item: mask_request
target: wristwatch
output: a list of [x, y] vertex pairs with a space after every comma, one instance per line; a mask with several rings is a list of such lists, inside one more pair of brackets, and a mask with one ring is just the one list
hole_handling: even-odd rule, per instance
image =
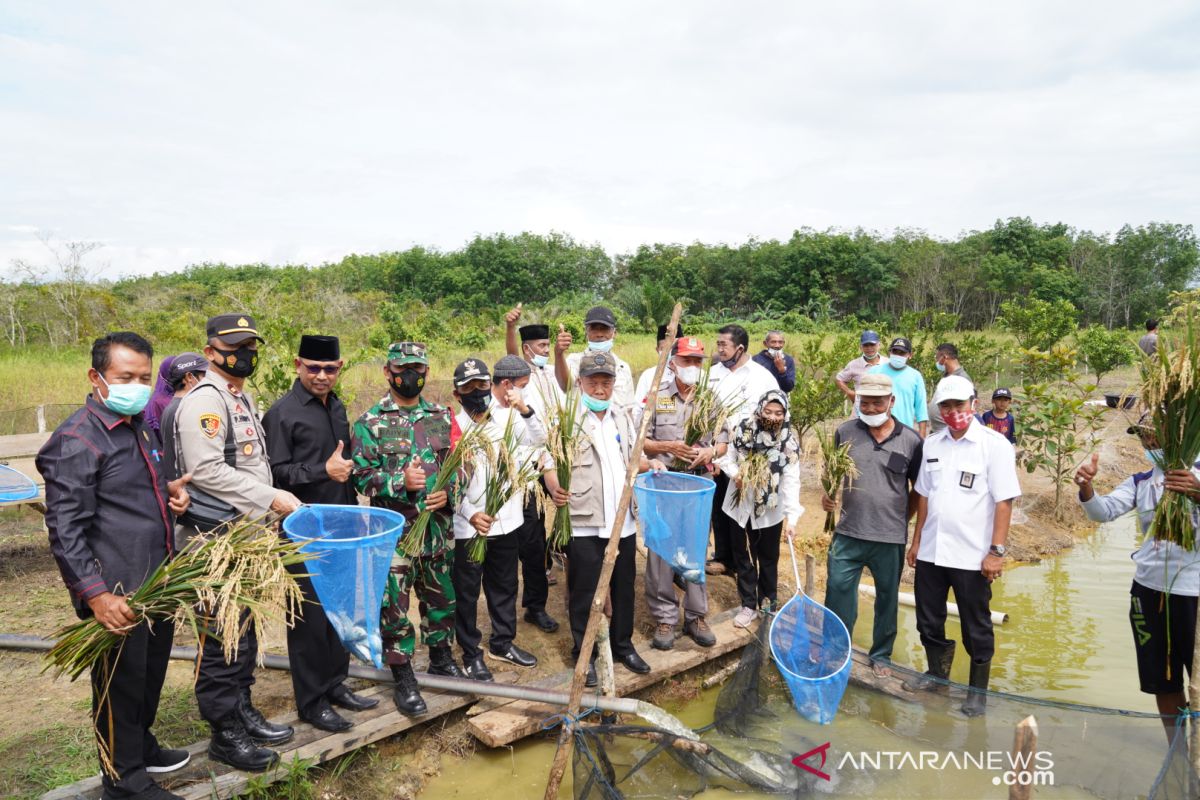
[[1002, 558], [1006, 556], [1007, 548], [1005, 545], [996, 545], [994, 544], [989, 547], [989, 551], [991, 554]]

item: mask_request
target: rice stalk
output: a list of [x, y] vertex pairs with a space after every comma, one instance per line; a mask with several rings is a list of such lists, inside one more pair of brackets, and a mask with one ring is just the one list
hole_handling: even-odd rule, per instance
[[[513, 429], [513, 416], [510, 414], [500, 441], [480, 452], [484, 460], [474, 462], [474, 468], [486, 468], [487, 472], [483, 491], [484, 507], [483, 513], [495, 520], [500, 511], [513, 497], [532, 491], [542, 494], [536, 481], [540, 473], [539, 460], [535, 451], [521, 445]], [[476, 534], [466, 544], [468, 559], [476, 563], [482, 563], [486, 555], [487, 535]]]
[[[463, 433], [439, 467], [426, 489], [426, 495], [448, 490], [468, 460], [482, 448], [486, 449], [489, 444], [481, 426], [474, 426]], [[420, 510], [412, 525], [397, 545], [397, 551], [403, 556], [411, 558], [419, 556], [423, 549], [426, 534], [433, 512], [424, 508], [424, 499], [417, 505]]]
[[[729, 421], [740, 409], [743, 404], [741, 399], [728, 398], [717, 393], [709, 383], [710, 364], [705, 364], [700, 377], [687, 402], [690, 412], [685, 419], [684, 430], [684, 443], [690, 447], [694, 447], [700, 442], [715, 437], [721, 430], [725, 429]], [[684, 462], [683, 467], [689, 466]]]
[[[579, 413], [580, 401], [580, 390], [572, 387], [563, 398], [547, 405], [548, 413], [546, 436], [546, 449], [554, 464], [556, 478], [560, 488], [569, 493], [573, 466], [588, 441], [583, 425], [583, 416]], [[557, 510], [552, 527], [549, 540], [551, 546], [557, 548], [565, 547], [572, 537], [572, 530], [569, 509], [565, 507]]]
[[739, 466], [738, 474], [734, 486], [734, 496], [735, 504], [740, 505], [745, 498], [756, 498], [760, 492], [765, 491], [769, 484], [770, 474], [769, 462], [765, 451], [752, 451], [746, 455]]
[[[821, 464], [821, 475], [820, 482], [824, 493], [837, 503], [843, 491], [849, 488], [859, 473], [850, 453], [851, 442], [835, 445], [833, 437], [818, 429]], [[832, 532], [836, 526], [837, 514], [836, 510], [826, 514], [824, 528], [825, 532]]]

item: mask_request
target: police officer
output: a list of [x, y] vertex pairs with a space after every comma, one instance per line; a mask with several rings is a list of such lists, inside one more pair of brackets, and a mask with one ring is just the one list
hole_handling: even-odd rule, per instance
[[[275, 488], [264, 444], [264, 434], [253, 399], [243, 391], [245, 382], [258, 365], [257, 348], [262, 339], [251, 316], [237, 313], [214, 316], [207, 323], [207, 344], [203, 351], [210, 365], [203, 379], [181, 400], [176, 414], [177, 454], [181, 469], [192, 474], [192, 486], [208, 496], [228, 504], [246, 518], [259, 519], [271, 513], [287, 515], [301, 504], [291, 492]], [[252, 704], [250, 690], [257, 651], [255, 626], [249, 625], [239, 644], [237, 655], [231, 664], [225, 662], [222, 645], [214, 636], [204, 636], [195, 688], [200, 713], [214, 731], [209, 748], [209, 757], [245, 771], [264, 771], [278, 760], [278, 754], [258, 744], [278, 745], [290, 740], [294, 732], [290, 726], [271, 724]]]
[[[722, 429], [715, 442], [708, 435], [691, 447], [685, 441], [685, 424], [692, 411], [690, 401], [700, 377], [705, 354], [703, 344], [695, 337], [677, 339], [670, 363], [670, 377], [662, 381], [655, 397], [647, 399], [645, 413], [652, 414], [646, 430], [645, 451], [648, 456], [658, 457], [671, 464], [671, 470], [706, 474], [710, 463], [727, 450], [728, 433]], [[657, 650], [671, 650], [675, 640], [675, 628], [679, 620], [679, 603], [674, 586], [681, 584], [684, 591], [684, 633], [702, 647], [712, 647], [717, 639], [706, 622], [707, 604], [705, 584], [677, 580], [670, 565], [656, 553], [648, 552], [645, 574], [645, 590], [648, 607], [656, 622], [656, 630], [651, 644]]]
[[449, 410], [422, 398], [429, 371], [425, 345], [416, 341], [391, 344], [383, 370], [390, 392], [358, 419], [353, 427], [353, 482], [357, 490], [371, 499], [371, 505], [393, 509], [403, 514], [411, 525], [422, 510], [433, 511], [419, 555], [413, 559], [396, 552], [386, 586], [381, 617], [381, 633], [385, 655], [396, 682], [393, 698], [398, 710], [409, 716], [424, 714], [428, 708], [420, 694], [410, 660], [415, 650], [415, 631], [409, 616], [409, 590], [416, 589], [421, 611], [421, 642], [430, 646], [430, 673], [463, 678], [453, 658], [455, 598], [451, 575], [453, 552], [450, 548], [451, 514], [448, 491], [429, 492], [427, 488], [449, 453], [458, 429]]
[[[304, 503], [356, 505], [356, 495], [349, 480], [353, 463], [349, 458], [350, 437], [346, 409], [334, 388], [343, 365], [337, 336], [303, 335], [295, 362], [297, 377], [290, 392], [279, 399], [268, 411], [263, 419], [272, 473], [279, 488], [290, 490]], [[324, 731], [337, 732], [349, 729], [353, 724], [333, 710], [331, 703], [356, 712], [375, 707], [379, 700], [358, 697], [343, 684], [348, 674], [349, 656], [326, 616], [303, 564], [291, 567], [305, 599], [301, 615], [287, 631], [290, 670], [299, 717]]]

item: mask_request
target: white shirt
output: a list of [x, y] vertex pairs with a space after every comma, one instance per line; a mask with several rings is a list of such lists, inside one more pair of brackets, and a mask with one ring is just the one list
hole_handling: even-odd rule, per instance
[[564, 395], [556, 380], [552, 363], [542, 368], [530, 362], [531, 372], [530, 382], [523, 391], [523, 396], [526, 402], [536, 413], [543, 423], [549, 418], [547, 409], [562, 402]]
[[928, 508], [917, 556], [919, 560], [950, 568], [979, 570], [991, 544], [996, 503], [1021, 496], [1015, 463], [1015, 450], [1004, 436], [986, 427], [973, 417], [965, 434], [959, 439], [954, 439], [948, 428], [931, 435], [925, 440], [920, 468], [914, 489], [928, 500]]
[[[1135, 565], [1134, 580], [1142, 586], [1161, 592], [1195, 597], [1200, 595], [1200, 553], [1187, 550], [1174, 543], [1146, 537], [1139, 549], [1131, 555]], [[1108, 495], [1095, 494], [1089, 501], [1079, 501], [1089, 519], [1100, 522], [1108, 522], [1132, 510], [1136, 510], [1139, 532], [1144, 535], [1148, 531], [1163, 493], [1164, 474], [1156, 465], [1152, 470], [1130, 476]], [[1193, 507], [1193, 525], [1200, 529], [1200, 511]], [[1200, 469], [1193, 467], [1193, 473], [1200, 477]]]
[[[611, 399], [613, 404], [625, 408], [633, 407], [634, 401], [634, 384], [631, 367], [613, 352], [612, 354], [617, 364], [617, 374]], [[566, 361], [573, 382], [578, 380], [579, 366], [583, 353], [587, 351], [573, 353], [568, 355]]]
[[[493, 397], [490, 413], [483, 423], [486, 433], [494, 444], [503, 440], [505, 430], [511, 417], [514, 435], [520, 446], [516, 457], [519, 462], [537, 456], [538, 446], [545, 443], [545, 432], [535, 415], [527, 419], [522, 417], [512, 409], [500, 407]], [[471, 539], [478, 534], [469, 521], [474, 514], [485, 510], [485, 485], [490, 471], [485, 468], [474, 468], [453, 514], [453, 531], [455, 540]], [[501, 507], [488, 533], [489, 537], [503, 535], [515, 531], [523, 524], [524, 514], [525, 492], [518, 492]], [[455, 417], [463, 433], [479, 425], [461, 410]]]
[[[644, 408], [647, 396], [651, 393], [653, 376], [657, 367], [653, 366], [643, 371], [639, 377], [635, 388], [634, 395], [637, 407]], [[674, 379], [674, 374], [669, 365], [664, 368], [662, 380], [669, 381]]]
[[[754, 517], [751, 522], [753, 529], [763, 529], [779, 523], [786, 517], [789, 525], [795, 526], [805, 510], [800, 501], [800, 465], [798, 456], [783, 469], [778, 487], [779, 501], [774, 508], [765, 508], [762, 516]], [[731, 445], [725, 455], [715, 462], [730, 479], [722, 506], [724, 513], [734, 520], [744, 529], [754, 510], [753, 493], [747, 492], [740, 503], [735, 503], [736, 491], [735, 481], [740, 467], [735, 448]]]
[[[627, 472], [627, 463], [623, 456], [618, 430], [611, 413], [605, 413], [603, 420], [593, 412], [587, 411], [584, 418], [585, 432], [595, 447], [601, 468], [604, 523], [602, 527], [586, 526], [573, 526], [573, 536], [610, 538]], [[632, 514], [627, 511], [620, 539], [635, 534], [636, 528]]]
[[736, 404], [740, 401], [740, 405], [730, 418], [728, 424], [729, 430], [733, 430], [737, 422], [755, 412], [759, 400], [766, 391], [779, 391], [779, 385], [774, 376], [766, 369], [751, 359], [732, 372], [721, 363], [714, 364], [709, 370], [709, 382], [718, 396], [727, 402], [731, 400]]

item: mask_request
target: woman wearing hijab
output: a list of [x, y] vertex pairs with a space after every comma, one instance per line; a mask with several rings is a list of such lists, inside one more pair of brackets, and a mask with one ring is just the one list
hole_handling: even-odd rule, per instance
[[170, 380], [170, 370], [175, 358], [174, 356], [163, 357], [160, 364], [156, 383], [151, 397], [145, 409], [144, 420], [148, 427], [159, 433], [162, 412], [173, 397], [175, 392]]
[[[761, 608], [772, 610], [778, 607], [777, 576], [781, 536], [791, 537], [804, 508], [800, 505], [799, 440], [791, 426], [787, 394], [773, 389], [760, 396], [754, 413], [736, 424], [731, 448], [716, 463], [730, 478], [722, 510], [740, 526], [732, 537], [732, 553], [742, 609], [734, 619], [734, 626], [749, 628]], [[747, 466], [752, 461], [757, 462], [755, 470], [762, 478], [759, 487], [746, 486]]]

